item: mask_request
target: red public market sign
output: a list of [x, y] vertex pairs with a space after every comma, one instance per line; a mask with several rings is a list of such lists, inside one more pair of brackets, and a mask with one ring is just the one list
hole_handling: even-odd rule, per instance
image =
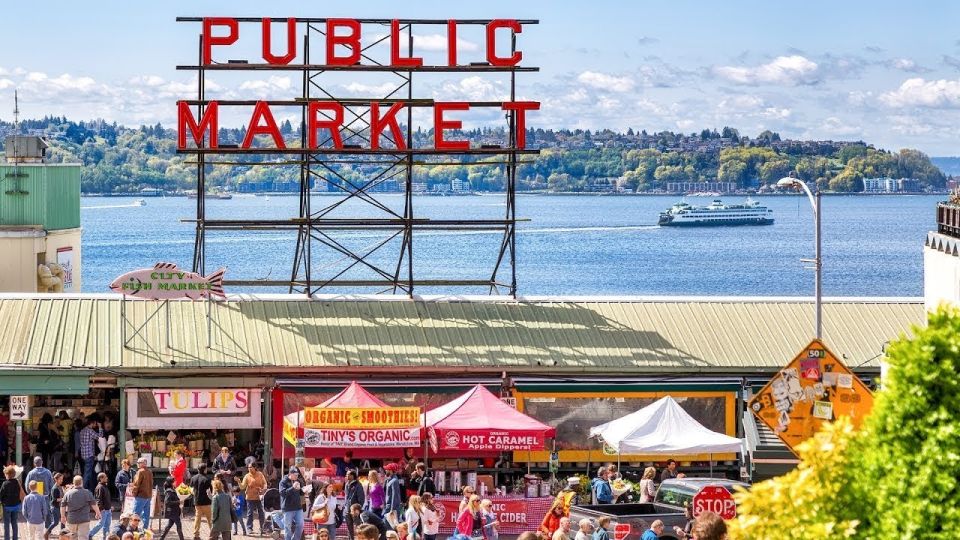
[[[363, 44], [362, 25], [358, 19], [330, 18], [325, 20], [324, 63], [313, 66], [319, 71], [331, 68], [347, 68], [358, 65], [371, 43]], [[306, 100], [307, 149], [329, 149], [340, 150], [344, 148], [340, 130], [344, 127], [345, 106], [336, 99]], [[197, 148], [218, 149], [220, 103], [211, 99], [198, 121], [187, 101], [178, 101], [178, 150], [187, 150], [189, 134]], [[413, 105], [400, 100], [391, 100], [383, 104], [376, 101], [369, 102], [369, 150], [381, 149], [381, 136], [388, 130], [396, 150], [407, 150], [397, 115]], [[215, 65], [214, 52], [221, 52], [237, 42], [241, 35], [238, 19], [227, 17], [210, 17], [202, 19], [202, 67]], [[273, 50], [272, 39], [275, 24], [271, 18], [262, 18], [260, 22], [261, 57], [267, 66], [283, 66], [291, 64], [298, 56], [297, 21], [294, 17], [283, 20], [284, 48], [280, 53]], [[462, 129], [462, 121], [450, 113], [470, 111], [471, 105], [467, 102], [433, 102], [434, 150], [467, 150], [470, 141], [445, 139], [445, 131]], [[512, 19], [494, 19], [485, 24], [485, 62], [495, 68], [517, 67], [524, 56], [518, 49], [506, 57], [497, 53], [497, 40], [523, 31], [522, 23]], [[241, 148], [250, 149], [257, 134], [269, 136], [277, 150], [287, 149], [268, 100], [255, 102]], [[395, 19], [390, 21], [390, 54], [387, 66], [409, 72], [427, 70], [438, 66], [424, 66], [423, 58], [414, 55], [404, 56], [401, 50], [401, 22]], [[515, 140], [517, 149], [525, 149], [526, 112], [540, 109], [540, 103], [533, 101], [500, 101], [500, 109], [515, 114]], [[447, 67], [458, 66], [457, 19], [446, 22], [447, 52]], [[332, 146], [320, 146], [318, 133], [322, 128], [330, 131], [329, 141]], [[379, 41], [381, 36], [369, 36], [368, 41]]]
[[706, 486], [697, 493], [693, 499], [693, 513], [694, 517], [699, 516], [702, 512], [709, 511], [716, 513], [724, 520], [729, 520], [735, 518], [737, 513], [736, 504], [730, 492], [721, 486]]

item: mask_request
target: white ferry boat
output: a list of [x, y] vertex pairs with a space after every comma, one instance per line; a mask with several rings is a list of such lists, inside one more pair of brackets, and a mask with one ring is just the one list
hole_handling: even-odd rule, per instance
[[740, 225], [767, 225], [774, 224], [773, 211], [748, 198], [744, 204], [726, 205], [720, 199], [716, 199], [708, 206], [693, 206], [685, 202], [679, 202], [666, 211], [660, 214], [658, 224], [662, 226], [717, 226]]

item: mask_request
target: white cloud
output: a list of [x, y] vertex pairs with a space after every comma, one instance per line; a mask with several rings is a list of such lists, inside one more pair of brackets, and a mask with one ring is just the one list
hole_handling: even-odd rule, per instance
[[879, 98], [882, 103], [892, 108], [917, 107], [940, 108], [960, 108], [960, 80], [934, 80], [928, 81], [922, 78], [912, 78], [904, 81], [898, 89], [882, 94]]
[[509, 96], [509, 92], [502, 81], [478, 76], [470, 76], [456, 82], [450, 81], [444, 82], [439, 89], [433, 92], [435, 99], [463, 101], [500, 101], [505, 99]]
[[616, 92], [629, 92], [634, 88], [635, 84], [631, 78], [627, 77], [620, 77], [598, 72], [586, 71], [579, 74], [576, 80], [590, 87]]
[[266, 80], [248, 80], [240, 84], [239, 90], [244, 91], [250, 91], [259, 93], [263, 93], [272, 90], [288, 90], [293, 86], [290, 77], [282, 76], [271, 76]]
[[373, 97], [383, 97], [397, 89], [398, 84], [392, 83], [385, 83], [378, 85], [367, 84], [355, 82], [352, 82], [343, 86], [343, 89], [349, 93], [356, 96]]
[[684, 119], [676, 121], [676, 126], [681, 130], [690, 130], [696, 127], [697, 123], [693, 120], [687, 119]]
[[143, 75], [145, 76], [134, 77], [128, 80], [129, 84], [151, 87], [156, 87], [160, 86], [164, 84], [164, 79], [158, 76], [154, 75]]
[[11, 88], [12, 88], [16, 85], [15, 84], [12, 80], [4, 78], [5, 79], [0, 79], [0, 90]]
[[[413, 34], [415, 51], [420, 50], [434, 52], [444, 52], [448, 50], [447, 44], [448, 40], [447, 35], [435, 34], [421, 35]], [[479, 46], [473, 42], [459, 38], [457, 38], [456, 43], [458, 52], [473, 52], [479, 50]]]
[[753, 85], [765, 84], [791, 86], [814, 83], [819, 81], [818, 64], [800, 55], [792, 55], [790, 56], [780, 56], [768, 63], [753, 67], [735, 66], [718, 66], [713, 69], [714, 74], [722, 78], [738, 84]]

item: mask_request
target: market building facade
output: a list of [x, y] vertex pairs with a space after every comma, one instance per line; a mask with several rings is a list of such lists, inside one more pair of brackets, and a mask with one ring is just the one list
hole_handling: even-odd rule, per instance
[[[7, 337], [0, 346], [0, 394], [32, 396], [35, 422], [43, 412], [115, 410], [120, 453], [151, 453], [154, 467], [165, 467], [165, 436], [171, 429], [188, 430], [193, 450], [209, 452], [222, 445], [245, 447], [269, 460], [293, 455], [294, 445], [284, 442], [283, 416], [324, 401], [355, 379], [389, 405], [433, 409], [479, 383], [522, 411], [556, 428], [555, 449], [561, 467], [583, 468], [612, 458], [586, 436], [590, 427], [632, 412], [667, 394], [679, 400], [688, 413], [709, 429], [757, 443], [757, 429], [743, 409], [746, 398], [808, 343], [813, 311], [809, 300], [784, 298], [656, 298], [386, 299], [370, 297], [307, 299], [286, 296], [211, 302], [137, 302], [104, 295], [37, 295], [0, 298], [0, 332]], [[824, 340], [866, 381], [876, 380], [885, 343], [924, 323], [923, 299], [830, 299], [824, 304]], [[515, 452], [511, 461], [517, 466], [545, 467], [550, 459], [549, 451]], [[687, 462], [736, 462], [737, 455], [677, 457]], [[659, 456], [620, 456], [626, 464], [661, 460]]]

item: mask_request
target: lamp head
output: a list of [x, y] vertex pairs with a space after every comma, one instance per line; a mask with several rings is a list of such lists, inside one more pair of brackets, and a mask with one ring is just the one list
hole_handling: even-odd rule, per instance
[[800, 188], [800, 180], [790, 177], [784, 177], [777, 181], [777, 187], [785, 187]]

